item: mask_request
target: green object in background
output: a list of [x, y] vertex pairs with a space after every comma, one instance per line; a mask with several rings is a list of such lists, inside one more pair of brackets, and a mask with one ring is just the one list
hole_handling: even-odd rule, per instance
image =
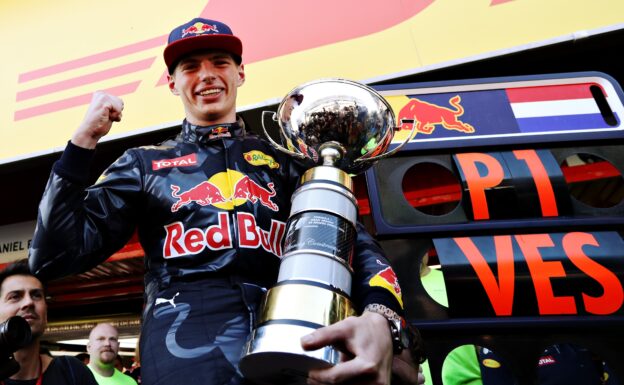
[[370, 151], [376, 148], [378, 143], [377, 142], [376, 138], [372, 137], [361, 150], [361, 154], [364, 155]]
[[479, 363], [474, 345], [463, 345], [456, 348], [449, 353], [444, 361], [442, 368], [442, 381], [444, 385], [483, 385]]

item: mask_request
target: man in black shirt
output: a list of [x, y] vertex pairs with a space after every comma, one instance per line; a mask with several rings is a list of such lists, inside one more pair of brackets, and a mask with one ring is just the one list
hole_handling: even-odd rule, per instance
[[45, 290], [41, 281], [31, 274], [26, 259], [10, 265], [0, 272], [0, 322], [4, 322], [14, 316], [19, 316], [25, 319], [31, 329], [32, 339], [27, 345], [14, 352], [14, 357], [20, 368], [18, 372], [5, 379], [0, 379], [2, 385], [98, 385], [93, 376], [86, 366], [74, 357], [65, 356], [54, 358], [44, 354], [40, 354], [40, 340], [47, 325], [47, 305], [45, 297]]

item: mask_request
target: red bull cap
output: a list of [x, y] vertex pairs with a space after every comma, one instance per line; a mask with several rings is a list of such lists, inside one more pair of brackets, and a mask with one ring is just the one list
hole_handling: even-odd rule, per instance
[[164, 51], [164, 59], [170, 73], [172, 73], [178, 61], [184, 56], [192, 52], [205, 49], [219, 49], [231, 53], [238, 64], [242, 62], [242, 43], [240, 39], [234, 35], [231, 29], [225, 24], [218, 21], [200, 18], [195, 18], [190, 21], [173, 29], [170, 34], [168, 40], [168, 44]]

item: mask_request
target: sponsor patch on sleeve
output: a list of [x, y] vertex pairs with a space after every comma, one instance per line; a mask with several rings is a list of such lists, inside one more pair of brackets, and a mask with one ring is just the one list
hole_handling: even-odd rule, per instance
[[384, 288], [392, 293], [399, 303], [402, 308], [403, 308], [402, 292], [398, 282], [398, 279], [395, 273], [391, 267], [387, 267], [378, 273], [370, 279], [369, 284], [371, 287], [375, 286]]

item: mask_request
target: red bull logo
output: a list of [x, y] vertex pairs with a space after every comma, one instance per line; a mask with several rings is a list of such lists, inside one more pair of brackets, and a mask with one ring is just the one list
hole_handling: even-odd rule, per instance
[[182, 39], [188, 35], [200, 35], [209, 32], [218, 33], [216, 25], [206, 24], [201, 22], [197, 22], [189, 27], [182, 30]]
[[230, 213], [222, 212], [218, 214], [218, 222], [204, 229], [200, 228], [186, 228], [182, 222], [175, 222], [164, 226], [166, 235], [163, 247], [163, 257], [166, 259], [198, 254], [207, 249], [215, 251], [232, 248], [236, 239], [239, 247], [244, 248], [257, 249], [261, 248], [279, 257], [283, 256], [281, 245], [285, 231], [286, 223], [272, 219], [270, 229], [266, 230], [257, 225], [255, 217], [251, 213], [237, 212], [235, 222], [237, 237], [232, 236]]
[[314, 148], [312, 147], [307, 146], [303, 140], [299, 138], [297, 138], [297, 142], [300, 153], [301, 153], [306, 157], [311, 159], [315, 162], [318, 162], [318, 154]]
[[267, 184], [268, 189], [263, 188], [260, 184], [257, 183], [247, 176], [245, 176], [238, 180], [234, 186], [234, 192], [231, 198], [233, 200], [248, 200], [255, 204], [258, 202], [264, 206], [269, 208], [274, 211], [278, 211], [278, 206], [271, 201], [271, 198], [276, 195], [273, 182]]
[[207, 206], [211, 205], [226, 210], [230, 210], [249, 201], [254, 204], [259, 204], [273, 211], [279, 211], [278, 205], [274, 203], [272, 199], [276, 195], [276, 191], [272, 182], [268, 183], [266, 188], [246, 175], [236, 171], [228, 169], [226, 172], [217, 173], [207, 180], [181, 193], [178, 185], [171, 185], [172, 192], [171, 194], [176, 200], [171, 208], [171, 212], [176, 212], [182, 207], [195, 203], [201, 206]]
[[208, 134], [209, 139], [219, 138], [224, 137], [231, 137], [231, 133], [230, 133], [228, 128], [223, 126], [218, 126], [220, 127], [213, 128], [209, 135]]
[[179, 195], [180, 187], [176, 185], [171, 185], [172, 192], [172, 196], [178, 199], [171, 208], [172, 213], [178, 211], [180, 207], [187, 205], [194, 202], [202, 206], [212, 205], [218, 203], [226, 202], [226, 200], [222, 194], [218, 186], [208, 181], [204, 181], [198, 185], [180, 194]]
[[475, 127], [458, 119], [464, 114], [464, 108], [460, 105], [461, 97], [457, 95], [449, 99], [449, 103], [454, 109], [436, 105], [413, 97], [401, 110], [398, 117], [399, 123], [403, 120], [413, 120], [415, 123], [401, 123], [401, 130], [412, 130], [411, 124], [416, 124], [415, 133], [432, 134], [435, 128], [439, 125], [446, 129], [459, 131], [465, 133], [475, 133]]
[[400, 286], [398, 282], [398, 278], [392, 268], [388, 266], [370, 279], [369, 284], [371, 286], [383, 287], [384, 288], [392, 293], [398, 301], [402, 308], [403, 307], [402, 294]]

